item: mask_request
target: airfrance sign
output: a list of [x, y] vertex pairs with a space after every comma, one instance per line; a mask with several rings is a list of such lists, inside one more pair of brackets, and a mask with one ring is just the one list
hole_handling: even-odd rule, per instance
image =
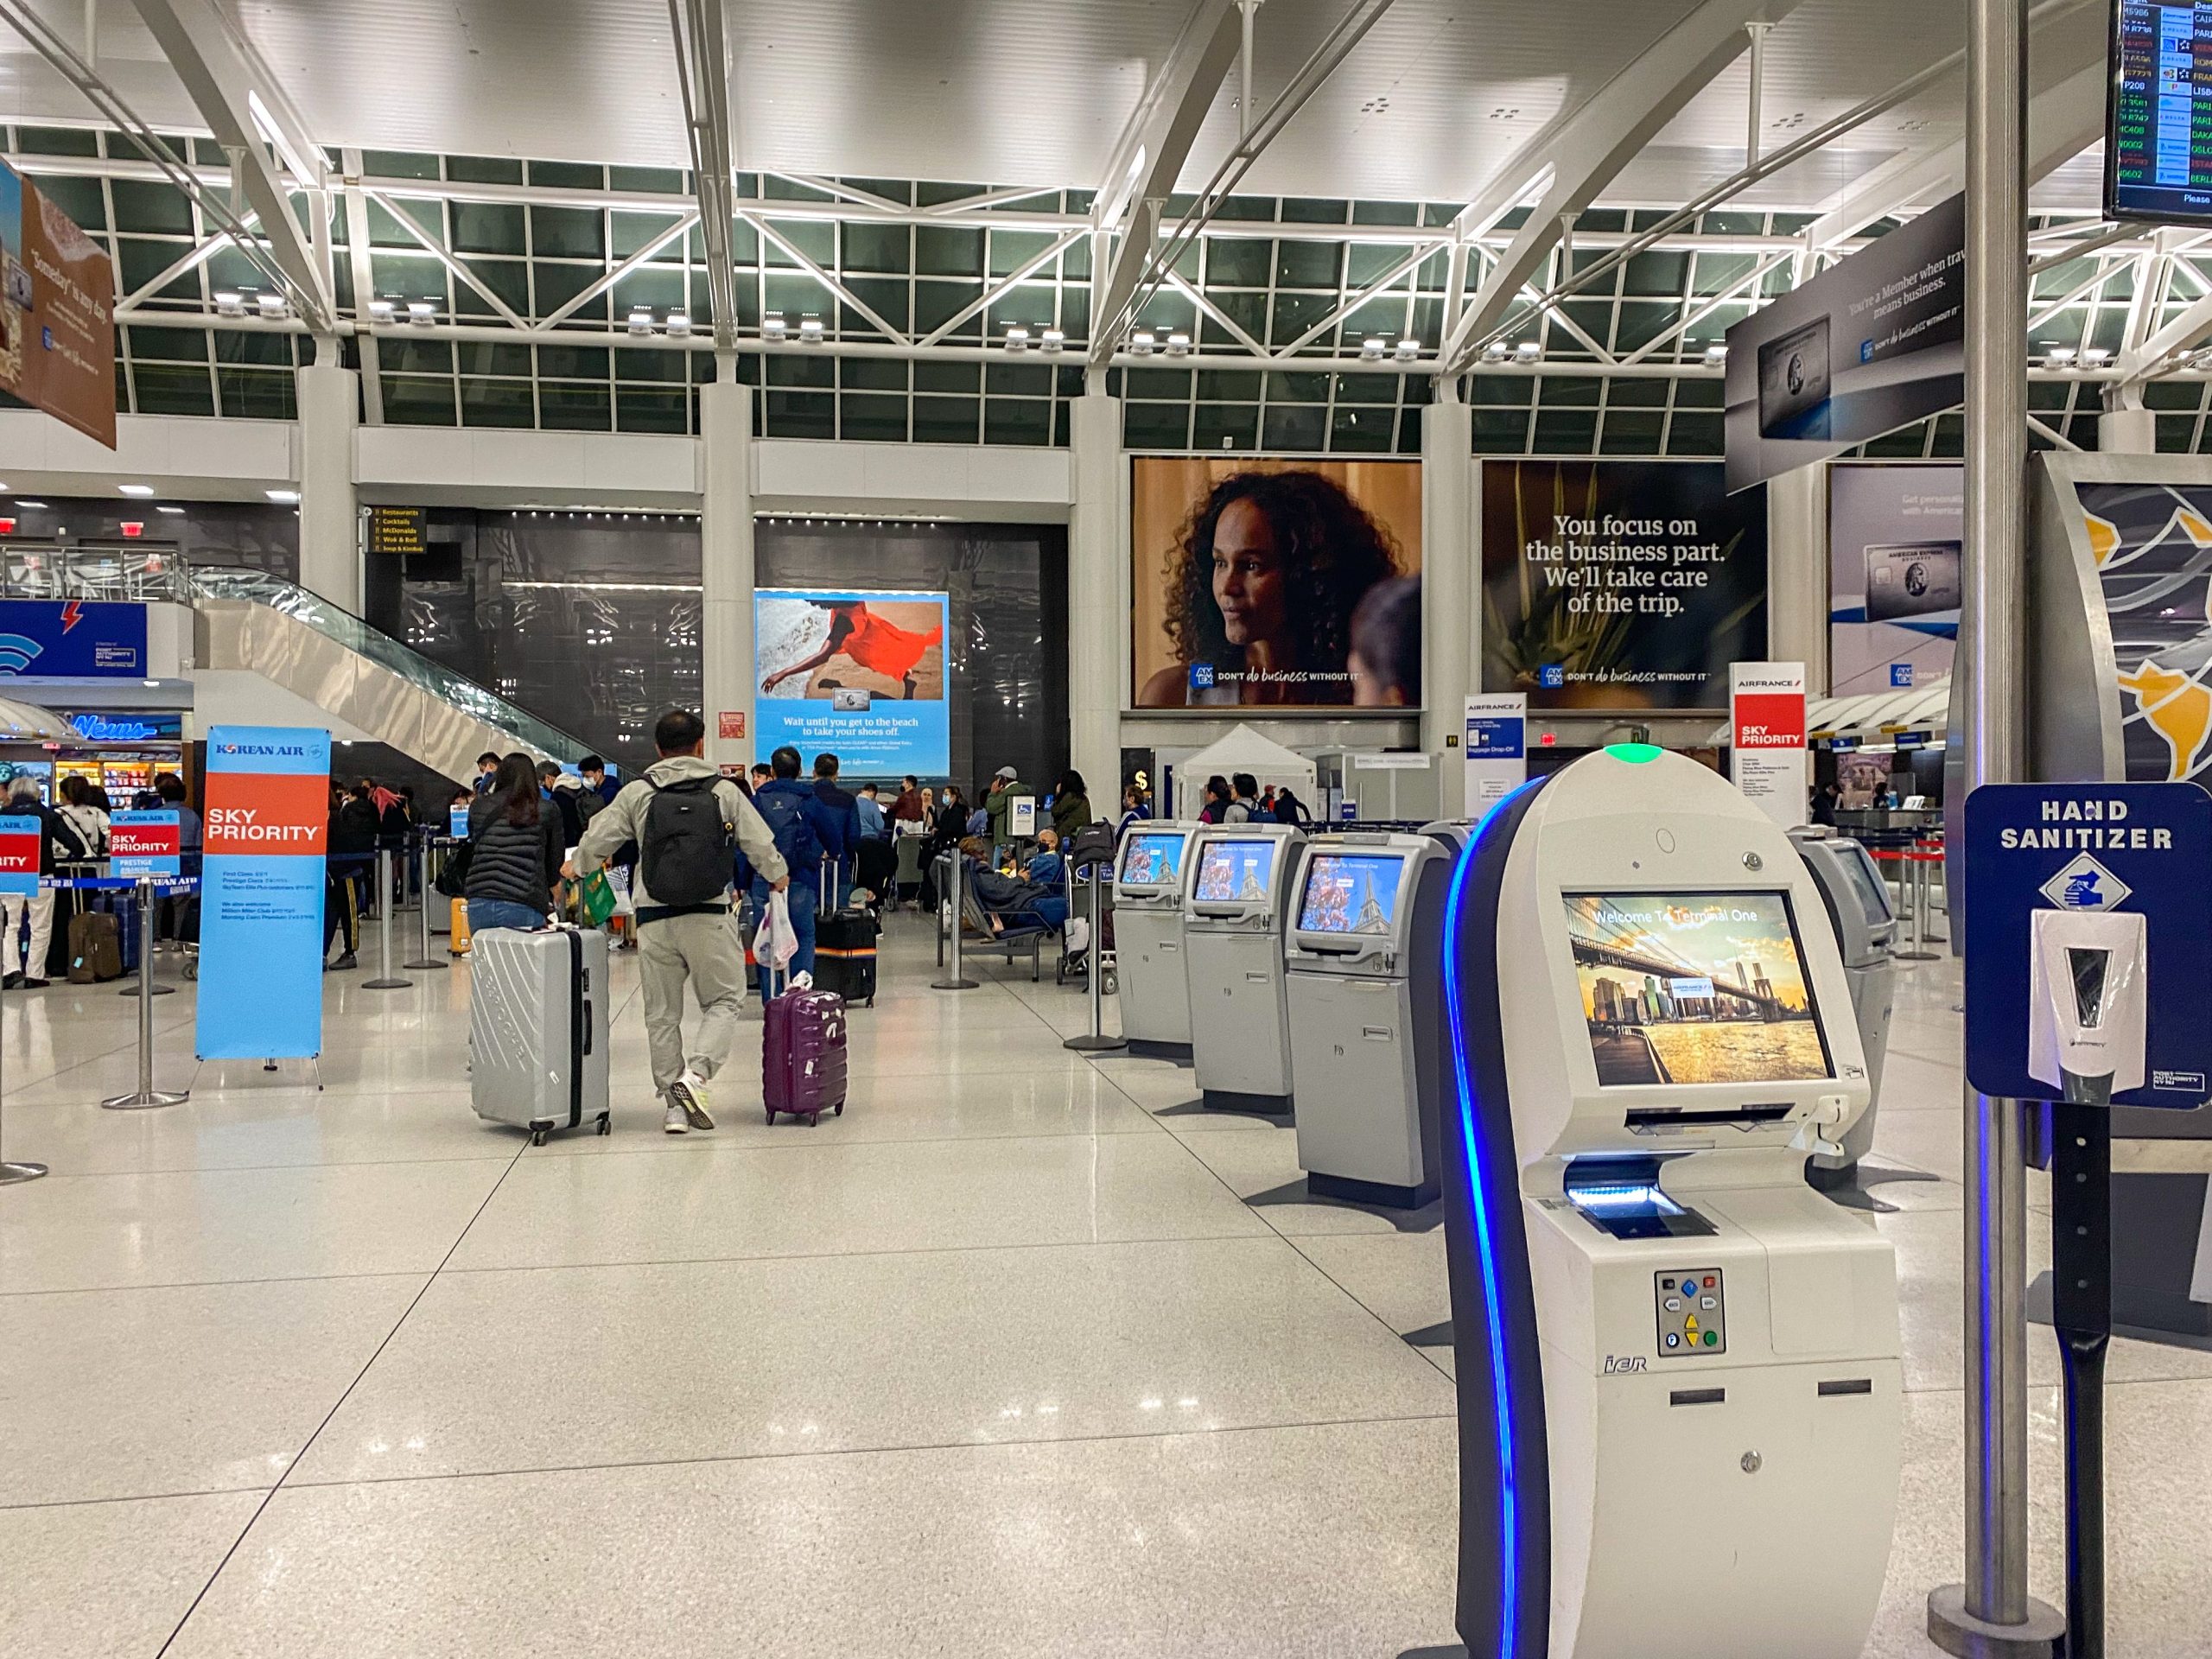
[[1966, 1055], [1968, 1080], [1985, 1095], [2031, 1099], [2048, 1097], [2050, 1090], [2028, 1075], [2031, 917], [2037, 909], [2139, 912], [2145, 917], [2149, 995], [2145, 1085], [2114, 1095], [2115, 1104], [2187, 1109], [2206, 1098], [2212, 1065], [2212, 795], [2191, 783], [1987, 785], [1972, 791], [1965, 805], [1963, 894], [1966, 957]]

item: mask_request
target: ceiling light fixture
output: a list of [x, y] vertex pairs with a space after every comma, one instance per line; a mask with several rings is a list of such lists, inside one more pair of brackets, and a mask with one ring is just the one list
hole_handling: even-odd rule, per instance
[[667, 334], [672, 338], [689, 338], [691, 333], [691, 321], [687, 311], [678, 309], [671, 311], [667, 314], [664, 325]]
[[1503, 341], [1493, 340], [1484, 346], [1481, 355], [1484, 362], [1495, 364], [1503, 362], [1509, 355], [1509, 349]]
[[373, 298], [369, 302], [368, 309], [372, 323], [389, 324], [394, 320], [396, 305], [391, 298]]
[[1719, 365], [1725, 363], [1728, 355], [1728, 348], [1725, 344], [1716, 343], [1708, 345], [1705, 349], [1704, 360], [1709, 365]]
[[1129, 338], [1129, 347], [1134, 355], [1148, 356], [1154, 352], [1155, 346], [1155, 336], [1148, 330], [1139, 330], [1133, 333]]
[[301, 499], [301, 492], [292, 488], [270, 488], [264, 491], [265, 497], [272, 502], [286, 505], [296, 505]]
[[141, 483], [129, 483], [118, 486], [120, 493], [127, 496], [136, 498], [149, 498], [156, 493], [153, 486]]
[[1063, 330], [1057, 327], [1047, 327], [1042, 331], [1040, 340], [1042, 351], [1048, 354], [1056, 354], [1061, 351], [1065, 344], [1065, 337]]
[[2063, 365], [2071, 364], [2077, 357], [2077, 348], [2069, 346], [2051, 346], [2046, 353], [2047, 360], [2053, 365]]
[[257, 302], [260, 315], [266, 321], [281, 321], [288, 315], [289, 308], [288, 299], [280, 293], [264, 292], [257, 296]]
[[1363, 361], [1380, 361], [1385, 356], [1388, 343], [1381, 337], [1370, 336], [1363, 340], [1359, 354]]
[[220, 289], [214, 294], [213, 298], [218, 315], [227, 317], [242, 317], [246, 314], [244, 298], [238, 292]]
[[21, 498], [17, 498], [15, 504], [18, 508], [37, 510], [46, 510], [49, 505], [43, 501]]
[[802, 318], [799, 328], [800, 339], [803, 344], [817, 346], [823, 343], [825, 336], [824, 324], [819, 317], [809, 315]]
[[627, 332], [633, 336], [651, 336], [654, 332], [654, 316], [651, 309], [642, 306], [632, 309], [627, 317]]
[[787, 325], [784, 315], [779, 310], [764, 313], [760, 327], [761, 335], [765, 340], [781, 341], [787, 338]]
[[180, 515], [185, 511], [181, 506], [171, 505], [157, 505], [155, 510], [158, 512], [169, 515]]
[[410, 323], [418, 326], [428, 327], [433, 323], [436, 314], [436, 307], [433, 302], [425, 299], [409, 302], [407, 308]]
[[1402, 363], [1411, 362], [1417, 359], [1421, 347], [1420, 340], [1413, 336], [1399, 339], [1395, 350], [1395, 359]]
[[1541, 348], [1539, 343], [1535, 341], [1522, 341], [1515, 347], [1514, 355], [1516, 360], [1522, 363], [1535, 363], [1541, 358]]
[[1168, 335], [1166, 344], [1166, 353], [1173, 357], [1181, 357], [1189, 354], [1191, 348], [1191, 339], [1187, 333], [1177, 330]]
[[2100, 347], [2088, 347], [2080, 353], [2083, 365], [2092, 366], [2100, 365], [2110, 360], [2112, 353], [2109, 349]]
[[1027, 351], [1030, 342], [1030, 332], [1026, 327], [1020, 325], [1009, 325], [1006, 330], [1005, 347], [1009, 353], [1020, 353]]

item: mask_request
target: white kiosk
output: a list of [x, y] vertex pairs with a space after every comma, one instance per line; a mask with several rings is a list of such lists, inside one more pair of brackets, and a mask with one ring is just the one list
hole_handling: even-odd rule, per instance
[[1888, 888], [1862, 843], [1816, 825], [1789, 830], [1789, 836], [1815, 880], [1836, 935], [1868, 1075], [1869, 1104], [1845, 1133], [1833, 1138], [1835, 1150], [1819, 1153], [1808, 1160], [1807, 1175], [1816, 1188], [1848, 1196], [1860, 1190], [1859, 1165], [1872, 1146], [1897, 971], [1893, 953], [1901, 925], [1891, 906]]
[[1902, 1378], [1894, 1251], [1867, 1222], [1806, 1185], [1803, 1158], [1865, 1109], [1869, 1088], [1840, 957], [1815, 884], [1783, 830], [1723, 779], [1693, 761], [1644, 745], [1618, 745], [1522, 787], [1491, 813], [1453, 869], [1445, 938], [1444, 1195], [1460, 1405], [1459, 1630], [1471, 1653], [1539, 1659], [1713, 1659], [1716, 1655], [1856, 1659], [1883, 1587], [1899, 1478]]
[[1284, 928], [1294, 866], [1305, 836], [1295, 828], [1275, 824], [1199, 825], [1187, 844], [1184, 910], [1184, 942], [1194, 1070], [1205, 1105], [1217, 1109], [1281, 1115], [1292, 1109], [1292, 1069], [1286, 993]]
[[1114, 891], [1116, 955], [1122, 1035], [1131, 1053], [1187, 1060], [1192, 1042], [1183, 933], [1183, 912], [1186, 844], [1196, 823], [1140, 821], [1125, 833], [1116, 864]]
[[1436, 1198], [1440, 1178], [1437, 1136], [1433, 1082], [1424, 1090], [1417, 1072], [1426, 1058], [1416, 1038], [1416, 1003], [1432, 1014], [1440, 976], [1414, 972], [1414, 963], [1436, 961], [1450, 856], [1461, 842], [1433, 835], [1354, 831], [1317, 836], [1306, 844], [1291, 889], [1286, 950], [1287, 1000], [1299, 1159], [1311, 1192], [1320, 1196], [1413, 1209]]

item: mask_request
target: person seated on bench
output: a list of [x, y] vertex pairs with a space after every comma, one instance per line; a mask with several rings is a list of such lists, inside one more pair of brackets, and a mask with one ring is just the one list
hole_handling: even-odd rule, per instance
[[1065, 859], [1060, 849], [1060, 838], [1056, 830], [1047, 827], [1038, 831], [1039, 851], [1027, 861], [1026, 869], [1027, 880], [1034, 884], [1057, 888], [1064, 886], [1065, 876]]
[[969, 889], [996, 936], [1008, 927], [1042, 927], [1058, 934], [1066, 921], [1069, 908], [1065, 893], [1033, 881], [1004, 874], [990, 867], [990, 845], [980, 837], [971, 837], [961, 843], [961, 850], [970, 862], [967, 875]]

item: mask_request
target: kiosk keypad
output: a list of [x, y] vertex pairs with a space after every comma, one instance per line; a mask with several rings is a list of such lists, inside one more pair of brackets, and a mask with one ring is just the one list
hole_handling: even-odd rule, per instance
[[1725, 1293], [1722, 1272], [1717, 1268], [1655, 1274], [1658, 1356], [1662, 1358], [1725, 1353], [1726, 1347]]

